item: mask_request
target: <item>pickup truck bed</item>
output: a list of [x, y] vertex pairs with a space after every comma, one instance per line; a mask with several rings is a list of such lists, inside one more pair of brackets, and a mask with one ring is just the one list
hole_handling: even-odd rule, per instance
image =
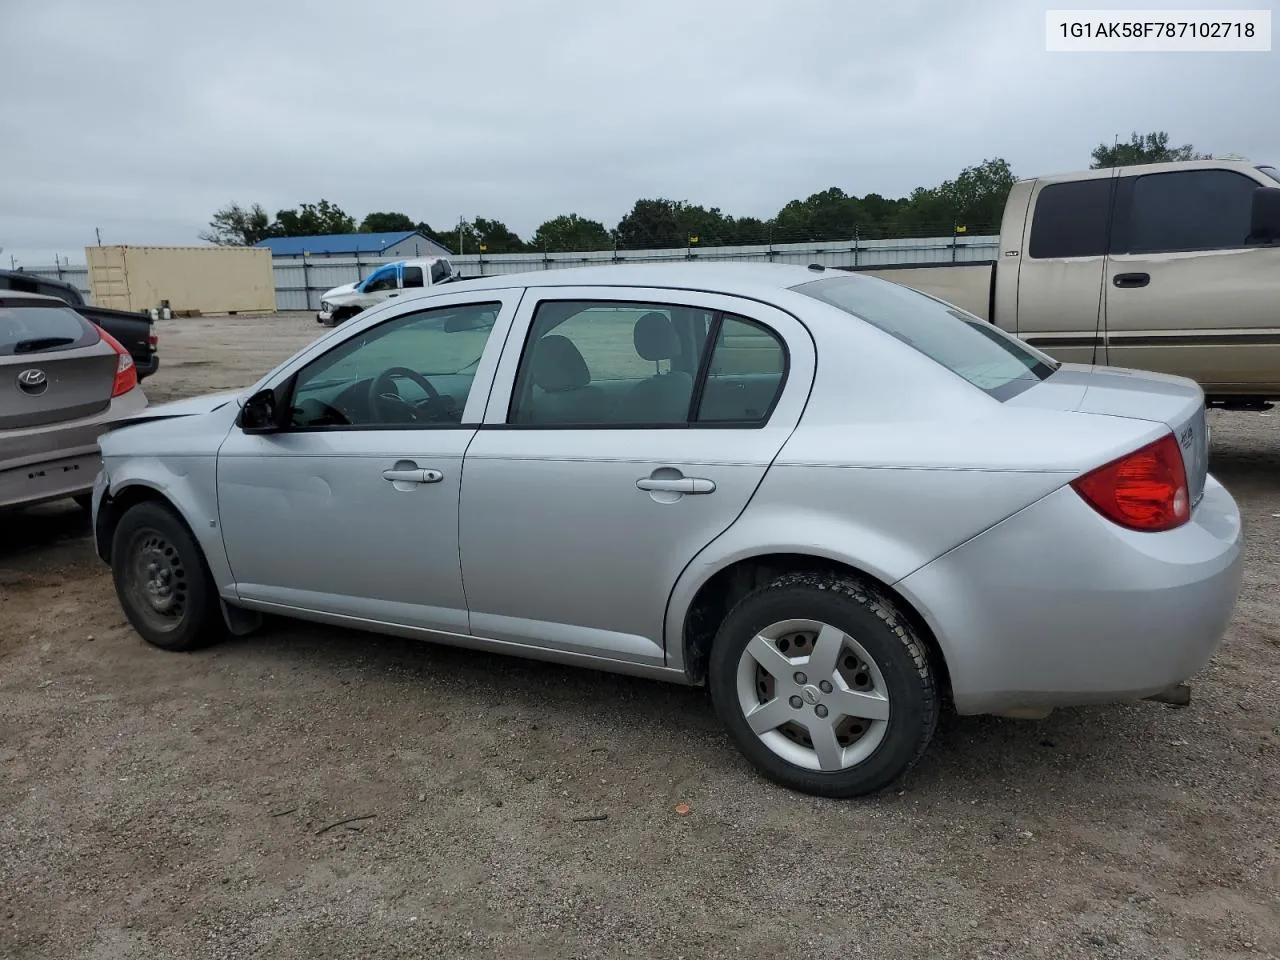
[[[872, 275], [923, 291], [984, 319], [994, 322], [994, 303], [997, 260], [986, 260], [947, 264], [941, 264], [863, 267], [845, 267], [840, 269]], [[1034, 336], [1026, 339], [1036, 345]]]
[[150, 315], [86, 305], [78, 289], [68, 283], [19, 271], [0, 270], [0, 290], [7, 289], [56, 297], [65, 301], [75, 310], [121, 343], [133, 358], [140, 381], [153, 374], [159, 367], [156, 339]]

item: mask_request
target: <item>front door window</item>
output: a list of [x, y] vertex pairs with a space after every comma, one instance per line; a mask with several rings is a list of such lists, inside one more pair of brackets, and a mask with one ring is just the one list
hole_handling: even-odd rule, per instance
[[292, 398], [290, 425], [294, 428], [384, 428], [390, 426], [424, 426], [460, 423], [476, 371], [501, 305], [497, 302], [443, 307], [409, 314], [368, 330], [322, 356], [299, 372]]

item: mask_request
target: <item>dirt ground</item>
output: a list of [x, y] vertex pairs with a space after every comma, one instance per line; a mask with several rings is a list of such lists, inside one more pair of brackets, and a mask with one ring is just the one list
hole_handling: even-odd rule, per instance
[[[1143, 704], [1059, 712], [1042, 722], [950, 717], [904, 788], [870, 800], [832, 803], [785, 792], [754, 777], [720, 731], [703, 691], [290, 622], [192, 656], [148, 648], [128, 627], [76, 508], [54, 504], [0, 519], [0, 956], [17, 958], [254, 957], [860, 957], [1175, 958], [1280, 956], [1280, 414], [1213, 413], [1212, 469], [1239, 498], [1248, 522], [1247, 582], [1222, 650], [1197, 680], [1189, 709]], [[173, 320], [160, 325], [161, 370], [145, 386], [155, 402], [245, 385], [322, 331], [307, 315]]]

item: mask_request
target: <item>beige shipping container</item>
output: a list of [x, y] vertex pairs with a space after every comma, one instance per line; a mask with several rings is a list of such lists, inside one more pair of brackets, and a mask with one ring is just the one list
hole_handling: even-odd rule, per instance
[[275, 295], [271, 253], [265, 248], [203, 246], [199, 247], [172, 247], [116, 245], [85, 247], [90, 284], [95, 304], [102, 307], [133, 311], [160, 307], [165, 300], [174, 312], [224, 313], [233, 312], [275, 312]]

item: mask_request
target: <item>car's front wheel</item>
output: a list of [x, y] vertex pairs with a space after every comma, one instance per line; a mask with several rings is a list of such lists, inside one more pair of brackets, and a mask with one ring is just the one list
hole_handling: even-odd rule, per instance
[[859, 581], [834, 574], [799, 573], [783, 576], [743, 597], [723, 621], [714, 640], [709, 665], [709, 686], [717, 712], [743, 754], [763, 775], [788, 788], [815, 795], [846, 798], [875, 792], [899, 780], [923, 754], [936, 726], [941, 700], [928, 648], [888, 598]]
[[111, 564], [116, 593], [128, 620], [145, 640], [160, 648], [173, 651], [192, 651], [221, 639], [226, 634], [216, 590], [200, 548], [180, 518], [166, 505], [148, 500], [130, 507], [120, 519], [112, 538]]

